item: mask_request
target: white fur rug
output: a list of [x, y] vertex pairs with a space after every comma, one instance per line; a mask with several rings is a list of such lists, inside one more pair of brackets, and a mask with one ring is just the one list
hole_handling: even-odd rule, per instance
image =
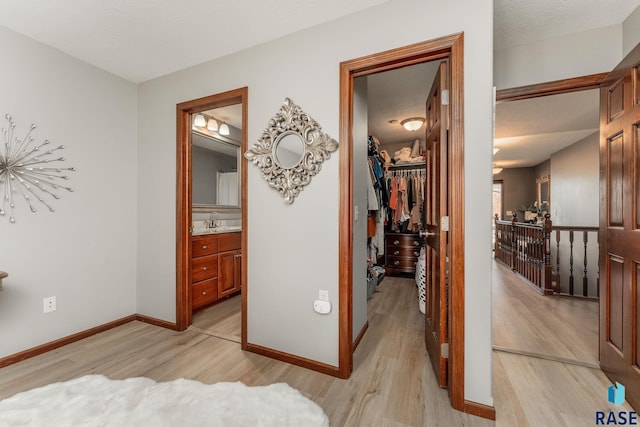
[[147, 378], [132, 378], [124, 380], [112, 380], [100, 375], [89, 375], [66, 382], [56, 383], [17, 394], [0, 402], [0, 427], [27, 426], [41, 427], [56, 426], [119, 426], [154, 426], [202, 427], [207, 426], [293, 426], [298, 427], [329, 426], [328, 418], [319, 406], [285, 383], [279, 383], [261, 387], [248, 387], [239, 382], [207, 385], [196, 381], [181, 379], [169, 382], [159, 383]]

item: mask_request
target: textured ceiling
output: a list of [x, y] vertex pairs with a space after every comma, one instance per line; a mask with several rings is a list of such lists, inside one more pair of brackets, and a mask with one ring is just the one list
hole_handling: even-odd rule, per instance
[[494, 50], [552, 38], [588, 30], [622, 23], [627, 16], [640, 5], [640, 1], [636, 0], [531, 0], [527, 1], [517, 0], [494, 0]]

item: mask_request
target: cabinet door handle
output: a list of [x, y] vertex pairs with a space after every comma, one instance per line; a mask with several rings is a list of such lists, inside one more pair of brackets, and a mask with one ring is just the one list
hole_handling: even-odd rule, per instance
[[393, 243], [394, 245], [398, 245], [400, 243], [399, 240], [395, 240]]
[[202, 249], [206, 249], [209, 247], [207, 245], [203, 245], [202, 248]]
[[202, 295], [207, 295], [207, 293], [208, 292], [204, 291], [203, 290]]
[[420, 242], [416, 241], [413, 242], [414, 246], [420, 246]]
[[414, 251], [413, 255], [414, 253], [414, 256], [419, 256], [419, 252]]
[[395, 252], [394, 250], [394, 255], [399, 255], [400, 252], [397, 250]]
[[400, 263], [400, 262], [396, 260], [395, 262], [394, 260], [394, 265], [399, 265]]
[[203, 271], [207, 271], [208, 267], [203, 267]]

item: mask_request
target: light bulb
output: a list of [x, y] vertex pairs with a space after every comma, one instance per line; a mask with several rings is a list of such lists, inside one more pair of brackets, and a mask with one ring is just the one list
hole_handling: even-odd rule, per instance
[[207, 129], [211, 131], [217, 131], [218, 129], [218, 122], [213, 118], [209, 118], [207, 122]]
[[194, 123], [193, 121], [194, 126], [201, 127], [207, 126], [206, 125], [206, 121], [205, 117], [201, 114], [197, 114], [194, 118]]
[[228, 126], [226, 123], [222, 123], [224, 124], [221, 124], [218, 131], [220, 135], [224, 135], [225, 136], [229, 135], [230, 131]]

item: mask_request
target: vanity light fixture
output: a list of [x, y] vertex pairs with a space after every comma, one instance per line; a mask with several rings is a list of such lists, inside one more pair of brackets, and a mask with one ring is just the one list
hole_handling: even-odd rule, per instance
[[205, 118], [204, 115], [200, 114], [196, 114], [194, 118], [193, 125], [197, 127], [205, 127], [207, 123]]
[[230, 134], [229, 126], [225, 123], [222, 123], [219, 127], [218, 132], [220, 135], [227, 136]]
[[211, 131], [217, 131], [219, 127], [218, 124], [217, 120], [214, 118], [209, 118], [207, 122], [207, 129]]
[[400, 123], [406, 130], [411, 131], [416, 131], [421, 128], [426, 119], [418, 117], [412, 117], [414, 118], [409, 118], [401, 121]]

